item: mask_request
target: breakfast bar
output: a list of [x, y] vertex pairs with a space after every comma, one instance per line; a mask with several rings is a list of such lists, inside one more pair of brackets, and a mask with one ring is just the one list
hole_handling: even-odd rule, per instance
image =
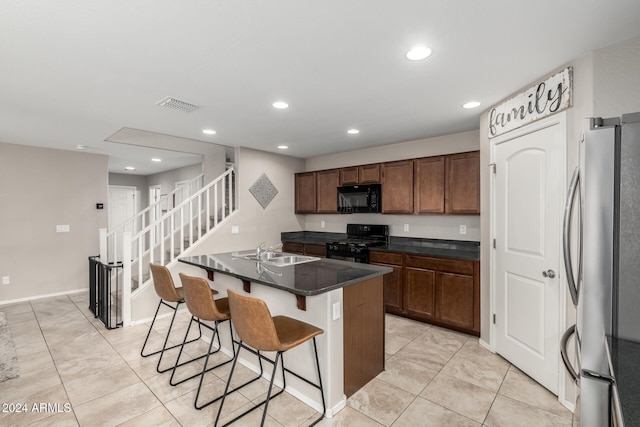
[[[212, 287], [225, 296], [227, 288], [265, 300], [273, 315], [285, 315], [315, 325], [325, 331], [318, 338], [318, 349], [327, 405], [326, 415], [330, 417], [344, 406], [347, 398], [384, 370], [384, 316], [383, 275], [392, 272], [391, 268], [332, 259], [298, 256], [291, 254], [271, 252], [260, 257], [253, 251], [246, 251], [184, 257], [178, 260], [182, 263], [205, 271], [209, 280], [213, 281]], [[321, 411], [322, 406], [317, 391], [295, 378], [287, 379], [287, 391], [304, 402]], [[310, 348], [295, 348], [286, 361], [295, 371], [313, 379], [315, 372], [309, 360]], [[244, 365], [257, 372], [255, 361], [241, 359]], [[231, 342], [222, 342], [223, 350], [231, 354]]]

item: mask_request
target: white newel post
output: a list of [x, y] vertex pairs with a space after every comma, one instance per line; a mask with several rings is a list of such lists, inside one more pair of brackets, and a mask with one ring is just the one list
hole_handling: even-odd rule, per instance
[[105, 228], [100, 228], [99, 231], [99, 254], [101, 261], [107, 263], [108, 258], [107, 255], [107, 229]]
[[123, 326], [127, 327], [131, 325], [131, 272], [132, 266], [131, 260], [132, 236], [131, 232], [124, 232], [122, 241], [123, 245], [122, 252], [123, 276], [122, 301], [122, 306]]

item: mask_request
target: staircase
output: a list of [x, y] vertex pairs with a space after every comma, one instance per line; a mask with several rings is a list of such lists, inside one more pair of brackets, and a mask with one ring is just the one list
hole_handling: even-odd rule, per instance
[[[186, 250], [212, 233], [231, 215], [238, 209], [234, 192], [235, 174], [234, 165], [229, 165], [223, 174], [153, 221], [149, 221], [151, 209], [156, 209], [160, 203], [164, 203], [164, 199], [150, 206], [127, 221], [111, 230], [100, 229], [100, 259], [105, 260], [107, 264], [121, 264], [122, 268], [117, 270], [118, 278], [117, 283], [121, 283], [121, 289], [112, 290], [112, 299], [119, 299], [113, 305], [121, 307], [122, 323], [126, 326], [130, 325], [131, 305], [131, 297], [151, 284], [149, 263], [168, 265], [176, 263], [178, 258], [184, 254]], [[132, 232], [138, 225], [139, 231]], [[173, 197], [171, 192], [165, 197]]]

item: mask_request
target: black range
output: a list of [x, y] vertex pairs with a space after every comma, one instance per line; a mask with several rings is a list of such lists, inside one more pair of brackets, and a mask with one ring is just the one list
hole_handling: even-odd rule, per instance
[[347, 224], [347, 238], [326, 243], [326, 258], [338, 259], [361, 263], [369, 263], [369, 247], [386, 246], [389, 242], [389, 229], [388, 225]]

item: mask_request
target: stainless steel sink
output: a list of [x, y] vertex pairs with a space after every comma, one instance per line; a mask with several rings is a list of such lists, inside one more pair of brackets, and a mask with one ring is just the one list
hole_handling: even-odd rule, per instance
[[293, 255], [283, 254], [283, 256], [279, 256], [263, 262], [274, 266], [287, 266], [316, 261], [320, 259], [319, 257], [306, 256], [298, 255]]
[[255, 253], [247, 253], [234, 255], [237, 257], [260, 262], [269, 265], [281, 267], [316, 261], [320, 260], [320, 258], [316, 257], [292, 254], [281, 252], [268, 252], [262, 256], [260, 260]]

